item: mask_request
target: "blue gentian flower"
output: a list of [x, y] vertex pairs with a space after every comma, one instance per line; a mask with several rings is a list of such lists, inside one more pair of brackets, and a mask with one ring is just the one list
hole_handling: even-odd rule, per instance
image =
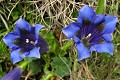
[[19, 67], [15, 68], [15, 69], [10, 71], [4, 76], [3, 76], [1, 80], [19, 80], [21, 76], [22, 72], [22, 71], [21, 67]]
[[28, 57], [33, 57], [40, 58], [40, 53], [42, 52], [46, 52], [48, 49], [48, 45], [44, 39], [39, 35], [39, 31], [42, 27], [43, 29], [43, 25], [39, 24], [36, 24], [36, 25], [32, 27], [29, 23], [21, 18], [16, 22], [16, 25], [13, 32], [8, 33], [3, 39], [3, 40], [6, 44], [8, 46], [11, 48], [11, 52], [10, 50], [11, 54], [10, 53], [13, 64], [14, 63], [21, 61], [22, 59], [23, 58], [27, 56]]
[[90, 51], [102, 52], [106, 52], [112, 55], [113, 55], [114, 47], [113, 43], [111, 43], [112, 36], [111, 34], [115, 29], [116, 24], [118, 20], [119, 19], [110, 15], [107, 15], [105, 16], [102, 14], [97, 15], [95, 11], [91, 8], [88, 6], [86, 5], [84, 6], [80, 9], [77, 22], [73, 22], [69, 25], [66, 27], [62, 29], [63, 33], [69, 38], [73, 38], [74, 42], [75, 40], [75, 45], [78, 51], [78, 60], [82, 60], [86, 58], [90, 57]]

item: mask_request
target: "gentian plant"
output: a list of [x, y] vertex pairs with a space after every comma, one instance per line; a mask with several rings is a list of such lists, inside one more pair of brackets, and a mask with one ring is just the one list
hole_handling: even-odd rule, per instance
[[9, 46], [11, 48], [10, 55], [13, 63], [15, 63], [21, 61], [24, 57], [28, 56], [26, 57], [31, 57], [40, 58], [40, 53], [45, 52], [48, 50], [48, 45], [46, 41], [39, 35], [39, 31], [42, 27], [43, 29], [43, 25], [39, 24], [37, 24], [34, 26], [30, 26], [30, 24], [26, 21], [21, 18], [16, 22], [16, 25], [13, 32], [8, 33], [3, 39], [3, 40], [7, 46]]
[[115, 29], [116, 24], [118, 20], [117, 18], [110, 15], [106, 15], [106, 16], [102, 14], [97, 15], [95, 11], [91, 8], [88, 6], [86, 5], [84, 6], [80, 9], [79, 14], [77, 20], [77, 22], [73, 22], [69, 25], [66, 27], [62, 29], [63, 33], [70, 39], [71, 38], [73, 38], [75, 42], [75, 45], [78, 51], [78, 60], [82, 60], [86, 58], [90, 57], [90, 51], [102, 52], [106, 52], [112, 55], [113, 55], [114, 47], [113, 43], [111, 43], [112, 36], [111, 34]]

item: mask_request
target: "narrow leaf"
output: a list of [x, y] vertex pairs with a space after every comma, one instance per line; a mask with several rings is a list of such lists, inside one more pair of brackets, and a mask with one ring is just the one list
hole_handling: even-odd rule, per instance
[[104, 10], [104, 4], [105, 0], [99, 0], [98, 2], [98, 6], [96, 11], [98, 15], [99, 14], [103, 14], [102, 13]]

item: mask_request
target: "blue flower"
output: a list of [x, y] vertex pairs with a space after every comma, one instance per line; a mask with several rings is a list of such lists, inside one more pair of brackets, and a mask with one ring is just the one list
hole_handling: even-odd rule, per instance
[[78, 60], [82, 60], [86, 58], [90, 57], [90, 51], [102, 52], [106, 52], [112, 55], [113, 55], [114, 47], [113, 43], [111, 43], [112, 36], [111, 34], [115, 29], [116, 24], [118, 20], [119, 19], [110, 15], [105, 16], [102, 14], [97, 15], [95, 11], [91, 8], [88, 6], [86, 5], [84, 6], [80, 9], [77, 22], [73, 22], [69, 25], [66, 27], [62, 29], [63, 33], [69, 38], [73, 38], [75, 42], [75, 45], [78, 51]]
[[11, 52], [10, 50], [11, 54], [10, 53], [13, 64], [14, 63], [21, 61], [22, 59], [23, 58], [27, 56], [28, 57], [33, 57], [40, 58], [40, 53], [42, 52], [46, 52], [48, 49], [48, 45], [45, 41], [39, 34], [39, 30], [44, 27], [40, 24], [36, 24], [36, 25], [32, 27], [28, 22], [20, 18], [16, 23], [16, 25], [13, 32], [8, 33], [3, 39], [3, 40], [6, 44], [8, 46], [11, 48]]
[[22, 71], [21, 67], [19, 67], [15, 68], [15, 69], [10, 71], [4, 76], [3, 76], [1, 80], [19, 80], [21, 76], [22, 72]]

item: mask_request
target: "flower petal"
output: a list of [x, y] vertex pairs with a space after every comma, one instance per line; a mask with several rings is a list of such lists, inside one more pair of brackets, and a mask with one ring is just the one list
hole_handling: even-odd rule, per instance
[[112, 55], [113, 55], [114, 47], [113, 43], [107, 42], [103, 42], [105, 43], [97, 44], [95, 45], [90, 48], [90, 50], [98, 52], [106, 52]]
[[1, 80], [19, 80], [22, 73], [22, 71], [21, 67], [19, 67], [15, 68], [15, 69], [10, 71], [4, 76], [3, 76]]
[[98, 15], [97, 15], [95, 19], [94, 24], [97, 25], [105, 21], [105, 16], [102, 14]]
[[105, 18], [105, 26], [102, 33], [111, 33], [115, 30], [116, 24], [118, 20], [118, 18], [116, 17], [112, 17], [114, 16], [107, 15]]
[[22, 60], [22, 58], [20, 56], [20, 49], [19, 49], [12, 51], [10, 55], [11, 55], [11, 59], [14, 65], [17, 61], [18, 62]]
[[78, 14], [77, 20], [82, 26], [83, 24], [83, 18], [79, 15]]
[[35, 26], [31, 27], [30, 33], [33, 34], [35, 34], [35, 27], [33, 27]]
[[18, 20], [17, 19], [16, 26], [14, 29], [14, 32], [18, 34], [20, 33], [20, 29], [22, 28], [28, 30], [26, 31], [30, 31], [31, 27], [29, 23], [21, 18]]
[[40, 58], [40, 52], [39, 51], [40, 47], [36, 47], [31, 50], [29, 55], [26, 56], [28, 57], [33, 57]]
[[82, 60], [86, 58], [90, 57], [90, 55], [89, 51], [82, 43], [78, 43], [77, 45], [76, 43], [76, 47], [78, 50], [78, 60]]
[[18, 46], [14, 44], [14, 40], [18, 38], [19, 38], [19, 36], [11, 32], [12, 33], [8, 33], [3, 39], [3, 40], [7, 46], [11, 47], [9, 48], [17, 47], [18, 47]]
[[27, 56], [28, 54], [29, 56], [29, 52], [26, 52], [22, 54], [21, 53], [20, 57], [23, 58]]
[[76, 43], [80, 43], [80, 39], [76, 36], [73, 37], [73, 38]]
[[44, 26], [40, 24], [36, 24], [35, 27], [35, 35], [37, 40], [39, 36], [39, 30], [44, 27]]
[[66, 27], [62, 29], [62, 31], [68, 38], [72, 38], [76, 33], [76, 32], [80, 30], [81, 24], [76, 22], [72, 22], [71, 24]]
[[105, 40], [106, 41], [110, 42], [112, 39], [112, 34], [103, 34], [102, 36]]
[[39, 39], [37, 41], [36, 39], [35, 45], [38, 47], [40, 47], [40, 53], [43, 53], [49, 50], [49, 46], [45, 40], [39, 35]]
[[82, 18], [83, 20], [87, 20], [86, 19], [92, 22], [93, 22], [96, 15], [96, 12], [91, 8], [87, 5], [84, 6], [80, 9], [78, 19], [78, 20], [82, 20], [80, 19], [79, 18], [83, 17]]

